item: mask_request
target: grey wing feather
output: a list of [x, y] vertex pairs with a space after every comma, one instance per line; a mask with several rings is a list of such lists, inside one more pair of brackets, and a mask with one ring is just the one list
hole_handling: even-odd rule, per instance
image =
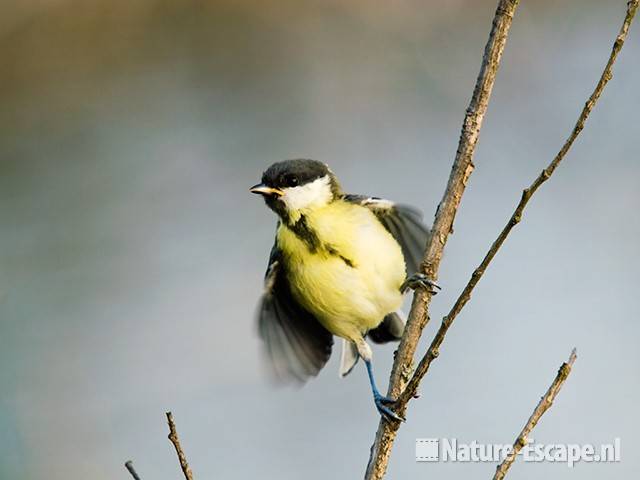
[[333, 335], [321, 325], [313, 315], [296, 302], [291, 293], [284, 271], [284, 267], [279, 249], [274, 244], [265, 278], [265, 291], [260, 301], [258, 316], [258, 332], [265, 345], [268, 359], [277, 377], [282, 380], [295, 380], [303, 383], [308, 377], [317, 375], [330, 357], [333, 341]]
[[368, 331], [366, 336], [375, 343], [381, 344], [400, 340], [404, 332], [405, 322], [403, 318], [399, 312], [393, 312], [386, 315], [381, 323], [374, 329]]
[[382, 224], [398, 242], [402, 250], [405, 260], [408, 275], [418, 272], [420, 263], [422, 260], [427, 241], [430, 235], [430, 229], [423, 222], [421, 213], [412, 207], [400, 204], [396, 204], [390, 201], [375, 197], [369, 197], [361, 195], [344, 195], [343, 199], [350, 202], [359, 204], [370, 209]]

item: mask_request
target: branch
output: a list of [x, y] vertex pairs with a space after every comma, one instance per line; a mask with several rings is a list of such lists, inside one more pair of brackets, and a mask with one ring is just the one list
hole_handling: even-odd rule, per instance
[[513, 463], [518, 453], [527, 443], [527, 438], [542, 416], [551, 406], [556, 396], [571, 372], [572, 367], [577, 357], [575, 348], [574, 347], [567, 362], [562, 364], [554, 380], [545, 394], [541, 399], [513, 444], [513, 449], [509, 454], [497, 468], [493, 480], [502, 480]]
[[[473, 170], [473, 156], [511, 24], [519, 0], [500, 0], [493, 19], [492, 28], [484, 51], [482, 63], [470, 103], [466, 111], [455, 159], [445, 192], [436, 212], [431, 238], [427, 243], [421, 269], [431, 280], [436, 280], [444, 247], [453, 228], [454, 219], [469, 177]], [[403, 337], [398, 348], [390, 376], [388, 395], [394, 398], [398, 397], [410, 375], [415, 351], [422, 332], [429, 320], [428, 309], [432, 297], [428, 291], [418, 290], [414, 296], [411, 309]], [[382, 478], [386, 470], [391, 450], [399, 425], [381, 420], [373, 444], [365, 478], [369, 480]], [[397, 403], [394, 408], [402, 416], [406, 408], [406, 400]]]
[[520, 222], [525, 208], [533, 195], [543, 183], [549, 179], [567, 153], [582, 130], [587, 119], [601, 95], [607, 83], [612, 77], [612, 67], [626, 39], [630, 25], [638, 7], [639, 0], [632, 0], [627, 5], [626, 16], [614, 43], [613, 48], [603, 72], [593, 92], [586, 102], [576, 123], [571, 133], [558, 153], [548, 166], [543, 170], [530, 186], [523, 191], [521, 199], [509, 220], [490, 248], [480, 265], [476, 268], [467, 284], [451, 309], [448, 315], [443, 318], [441, 325], [425, 355], [421, 360], [406, 388], [397, 402], [404, 406], [416, 392], [421, 380], [427, 372], [431, 363], [439, 354], [439, 349], [451, 324], [471, 297], [472, 292], [493, 259], [513, 228]]
[[133, 468], [133, 463], [130, 459], [129, 461], [125, 462], [125, 467], [129, 472], [133, 478], [135, 480], [141, 480], [134, 467]]
[[177, 433], [172, 413], [167, 411], [166, 414], [170, 432], [167, 438], [171, 441], [175, 448], [185, 480], [193, 480], [193, 476], [192, 471], [188, 464], [185, 453], [182, 449]]

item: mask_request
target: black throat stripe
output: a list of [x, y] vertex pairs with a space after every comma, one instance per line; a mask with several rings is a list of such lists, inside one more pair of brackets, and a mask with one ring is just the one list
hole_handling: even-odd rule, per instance
[[315, 253], [319, 250], [321, 243], [315, 231], [309, 227], [306, 217], [303, 215], [294, 223], [286, 226], [302, 241], [306, 244], [311, 253]]
[[347, 266], [354, 268], [355, 266], [354, 262], [346, 257], [340, 254], [336, 248], [329, 244], [323, 244], [320, 240], [316, 232], [308, 225], [306, 217], [302, 215], [299, 220], [291, 225], [286, 226], [305, 244], [311, 253], [316, 253], [323, 250], [331, 255], [339, 257]]

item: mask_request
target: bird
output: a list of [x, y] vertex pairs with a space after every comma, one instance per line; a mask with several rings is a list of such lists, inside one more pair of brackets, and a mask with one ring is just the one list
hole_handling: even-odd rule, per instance
[[441, 288], [418, 269], [430, 232], [417, 209], [377, 197], [344, 193], [336, 176], [324, 162], [307, 159], [294, 159], [274, 163], [263, 172], [260, 183], [250, 188], [250, 192], [262, 196], [266, 204], [278, 217], [275, 239], [270, 255], [264, 281], [264, 290], [259, 300], [257, 317], [258, 331], [269, 363], [278, 378], [303, 382], [319, 373], [330, 357], [335, 336], [343, 339], [339, 374], [343, 377], [350, 373], [361, 357], [364, 361], [377, 411], [388, 421], [404, 421], [402, 417], [393, 411], [394, 399], [382, 395], [376, 385], [372, 364], [372, 351], [367, 339], [377, 344], [401, 340], [405, 323], [400, 310], [404, 295], [408, 289], [424, 288], [435, 294]]

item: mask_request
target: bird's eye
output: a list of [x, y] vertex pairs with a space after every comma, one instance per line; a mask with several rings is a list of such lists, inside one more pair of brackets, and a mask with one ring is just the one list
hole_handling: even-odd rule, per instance
[[283, 180], [283, 184], [287, 186], [288, 187], [294, 187], [298, 185], [299, 181], [296, 175], [290, 174], [288, 174], [284, 176]]

